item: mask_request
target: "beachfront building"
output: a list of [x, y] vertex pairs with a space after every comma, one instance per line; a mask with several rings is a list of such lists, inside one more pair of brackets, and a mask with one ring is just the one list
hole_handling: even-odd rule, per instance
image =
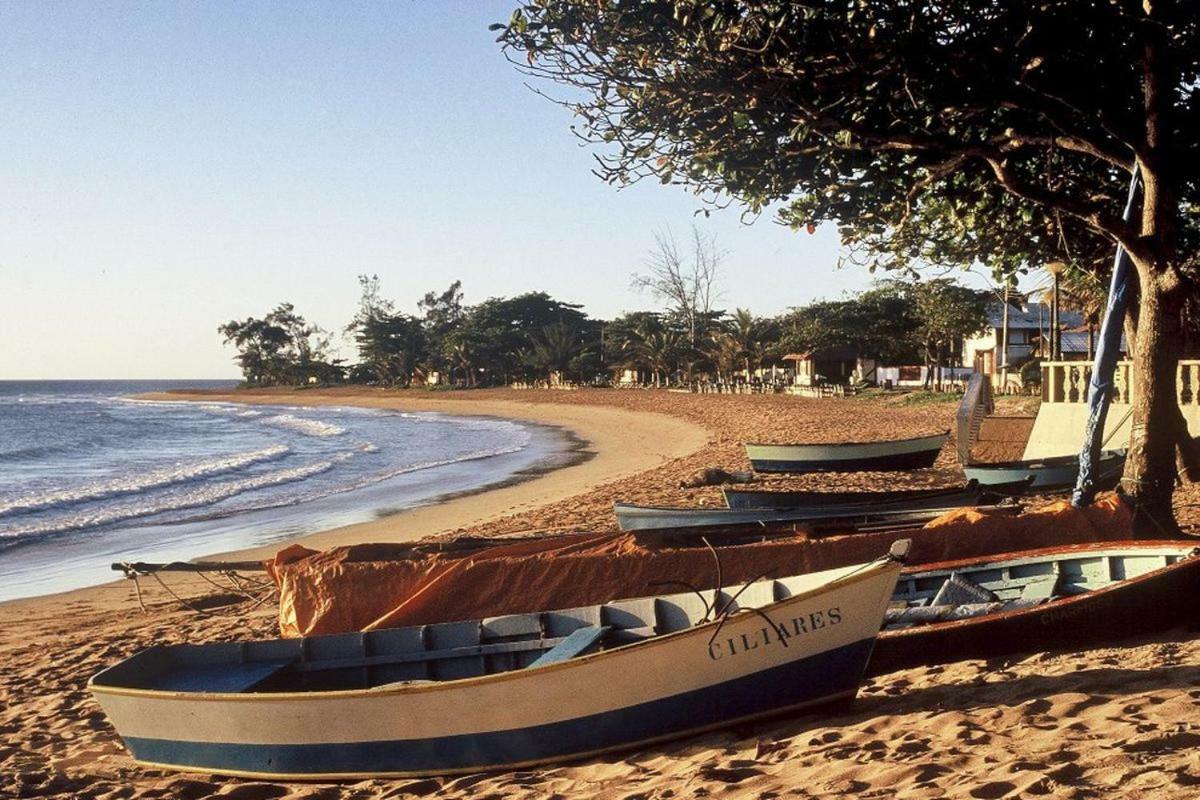
[[792, 376], [786, 391], [795, 394], [811, 394], [815, 395], [840, 394], [849, 387], [878, 383], [879, 363], [874, 359], [860, 356], [856, 347], [845, 345], [817, 349], [804, 353], [785, 354], [782, 359], [788, 366], [787, 371]]
[[[987, 325], [981, 334], [965, 339], [963, 346], [962, 366], [992, 377], [994, 385], [1000, 390], [999, 378], [1007, 364], [1011, 389], [1021, 386], [1021, 367], [1048, 350], [1051, 330], [1051, 309], [1049, 303], [1026, 303], [1023, 298], [1018, 297], [1008, 302], [1007, 337], [1007, 360], [1004, 356], [1004, 304], [998, 301], [989, 307]], [[1059, 309], [1060, 326], [1067, 331], [1080, 330], [1084, 324], [1083, 316], [1077, 312]], [[1064, 346], [1069, 340], [1073, 347], [1077, 344], [1074, 338], [1063, 335]]]
[[859, 359], [857, 350], [849, 345], [816, 349], [805, 353], [796, 353], [784, 355], [783, 360], [793, 368], [793, 386], [808, 387], [826, 384], [848, 384], [852, 381], [854, 373], [859, 369]]

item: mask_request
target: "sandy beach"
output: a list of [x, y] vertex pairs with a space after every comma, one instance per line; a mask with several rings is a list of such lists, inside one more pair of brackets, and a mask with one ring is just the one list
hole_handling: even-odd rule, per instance
[[[882, 675], [865, 685], [854, 708], [837, 716], [797, 716], [580, 764], [518, 772], [404, 781], [375, 780], [335, 785], [259, 782], [147, 770], [134, 765], [84, 686], [90, 674], [152, 643], [212, 640], [275, 634], [275, 609], [270, 601], [257, 606], [230, 588], [170, 577], [166, 588], [143, 579], [143, 614], [129, 582], [0, 605], [0, 702], [0, 796], [115, 798], [386, 798], [416, 796], [475, 797], [974, 797], [1195, 797], [1200, 788], [1200, 642], [1195, 631], [1180, 631], [1111, 647], [961, 662]], [[256, 403], [335, 404], [502, 417], [564, 427], [580, 439], [590, 458], [515, 484], [304, 538], [312, 548], [364, 541], [394, 541], [463, 533], [500, 535], [530, 530], [611, 530], [611, 503], [618, 499], [659, 503], [717, 504], [718, 489], [679, 489], [679, 482], [701, 468], [747, 469], [741, 441], [833, 441], [931, 433], [952, 427], [953, 403], [905, 404], [900, 398], [815, 400], [781, 396], [688, 395], [656, 391], [490, 391], [433, 393], [351, 390], [204, 394], [204, 399]], [[887, 477], [889, 487], [949, 484], [960, 479], [949, 445], [932, 471]], [[879, 475], [771, 479], [778, 486], [879, 488]], [[1196, 509], [1194, 488], [1177, 500], [1184, 519]], [[1008, 458], [1002, 439], [989, 443], [989, 453]], [[182, 608], [170, 592], [185, 598], [194, 609]]]

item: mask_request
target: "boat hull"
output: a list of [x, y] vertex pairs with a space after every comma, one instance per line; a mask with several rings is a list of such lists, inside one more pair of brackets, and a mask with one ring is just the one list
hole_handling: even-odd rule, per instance
[[836, 444], [746, 444], [745, 448], [753, 469], [760, 472], [801, 473], [824, 472], [902, 471], [932, 467], [947, 438], [946, 433], [913, 439], [875, 442]]
[[[1036, 492], [1064, 491], [1074, 487], [1078, 478], [1079, 465], [1077, 457], [1068, 456], [1037, 460], [999, 463], [966, 465], [962, 468], [968, 479], [976, 481], [983, 486], [1012, 483], [1029, 479], [1029, 491]], [[1117, 484], [1124, 461], [1124, 452], [1111, 451], [1102, 456], [1099, 465], [1100, 479], [1097, 484], [1099, 489], [1109, 489]]]
[[[725, 487], [722, 491], [728, 509], [821, 509], [849, 506], [861, 506], [895, 508], [902, 510], [960, 505], [974, 505], [984, 500], [985, 496], [994, 493], [982, 489], [977, 485], [969, 485], [944, 489], [926, 489], [891, 491], [828, 492], [804, 491], [759, 490]], [[1012, 487], [1014, 495], [1024, 488], [1023, 483]]]
[[[1193, 557], [1105, 587], [1024, 609], [880, 632], [867, 674], [877, 675], [912, 666], [939, 664], [971, 658], [983, 658], [1108, 643], [1200, 622], [1200, 610], [1192, 600], [1200, 594], [1200, 558]], [[984, 562], [1001, 563], [1014, 555], [1027, 557], [1041, 553], [1048, 557], [1109, 552], [1125, 547], [1148, 548], [1146, 542], [1108, 543], [1053, 548], [921, 567], [920, 571], [961, 567]], [[1157, 542], [1164, 552], [1186, 548], [1181, 543]]]
[[966, 506], [978, 506], [977, 502], [952, 500], [942, 505], [902, 504], [863, 504], [803, 509], [709, 509], [652, 507], [621, 503], [614, 504], [614, 512], [621, 531], [659, 531], [722, 528], [733, 532], [740, 528], [748, 532], [758, 531], [766, 533], [763, 526], [777, 526], [789, 523], [822, 527], [841, 522], [851, 529], [857, 522], [885, 525], [890, 521], [918, 519], [920, 524], [952, 510]]
[[428, 775], [515, 768], [628, 748], [756, 718], [826, 704], [855, 695], [899, 572], [899, 564], [882, 562], [821, 589], [762, 606], [772, 625], [756, 614], [743, 614], [696, 626], [638, 643], [554, 664], [452, 681], [415, 683], [347, 691], [268, 693], [197, 693], [107, 686], [102, 672], [91, 688], [136, 760], [151, 766], [254, 777], [317, 779]]

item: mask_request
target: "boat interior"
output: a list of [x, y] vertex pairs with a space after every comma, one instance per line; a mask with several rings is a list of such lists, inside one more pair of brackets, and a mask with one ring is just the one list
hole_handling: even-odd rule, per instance
[[688, 629], [724, 615], [763, 607], [821, 587], [862, 568], [858, 565], [779, 579], [767, 579], [730, 587], [644, 597], [570, 609], [499, 616], [477, 620], [288, 639], [152, 647], [98, 674], [92, 681], [94, 687], [133, 688], [164, 692], [247, 693], [379, 689], [405, 684], [456, 680], [543, 666], [600, 650], [613, 648]]
[[1020, 609], [1105, 588], [1121, 581], [1132, 579], [1197, 555], [1197, 548], [1190, 544], [1152, 547], [1098, 549], [1075, 554], [1033, 556], [979, 563], [954, 569], [903, 573], [885, 618], [884, 630], [895, 629]]

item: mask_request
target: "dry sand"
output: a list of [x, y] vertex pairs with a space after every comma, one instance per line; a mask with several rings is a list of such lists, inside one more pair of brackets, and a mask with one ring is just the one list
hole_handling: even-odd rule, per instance
[[[898, 672], [871, 680], [852, 711], [832, 717], [800, 716], [587, 763], [505, 774], [332, 785], [269, 783], [143, 770], [132, 763], [84, 687], [88, 675], [151, 643], [272, 635], [275, 609], [198, 582], [172, 580], [169, 585], [208, 615], [182, 609], [163, 588], [143, 582], [148, 613], [140, 613], [129, 583], [0, 605], [0, 797], [127, 798], [386, 798], [414, 796], [668, 798], [699, 797], [971, 797], [1200, 797], [1200, 638], [1188, 630], [1116, 647], [960, 663]], [[751, 396], [697, 396], [635, 391], [525, 392], [498, 391], [428, 395], [356, 391], [235, 396], [258, 402], [333, 402], [502, 415], [568, 426], [590, 442], [596, 458], [519, 485], [452, 501], [436, 516], [428, 509], [336, 531], [337, 541], [412, 537], [444, 526], [496, 534], [532, 528], [610, 528], [613, 498], [660, 502], [718, 502], [716, 489], [679, 490], [678, 481], [700, 467], [746, 468], [739, 441], [798, 439], [834, 441], [915, 434], [949, 428], [953, 405], [903, 406], [891, 400], [828, 400]], [[918, 476], [886, 476], [887, 486], [950, 483], [958, 478], [949, 445], [934, 471]], [[771, 480], [771, 484], [831, 486], [829, 476]], [[853, 483], [877, 488], [885, 476], [863, 475]], [[1195, 491], [1181, 496], [1181, 512], [1195, 507]], [[638, 454], [605, 452], [637, 446]], [[634, 431], [634, 415], [649, 422]]]

